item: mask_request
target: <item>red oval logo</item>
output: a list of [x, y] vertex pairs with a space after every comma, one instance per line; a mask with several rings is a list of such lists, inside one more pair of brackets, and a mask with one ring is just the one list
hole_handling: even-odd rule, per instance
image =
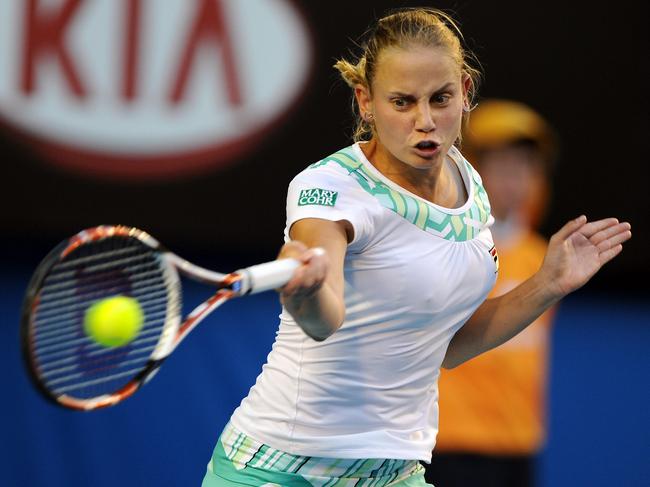
[[68, 168], [106, 178], [119, 177], [158, 179], [199, 172], [209, 167], [227, 165], [250, 150], [279, 123], [303, 91], [312, 66], [312, 44], [305, 21], [290, 0], [166, 0], [163, 5], [143, 0], [3, 0], [0, 4], [0, 118], [9, 129], [31, 141], [48, 159]]

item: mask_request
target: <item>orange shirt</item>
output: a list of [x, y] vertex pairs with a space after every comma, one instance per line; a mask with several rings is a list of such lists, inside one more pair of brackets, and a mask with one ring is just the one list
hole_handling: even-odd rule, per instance
[[[548, 345], [552, 312], [548, 311], [522, 332], [506, 343], [467, 362], [452, 370], [442, 370], [439, 382], [440, 427], [435, 451], [493, 454], [534, 454], [543, 445], [545, 429], [545, 393]], [[534, 273], [540, 266], [545, 253], [546, 241], [534, 232], [519, 236], [508, 248], [497, 245], [499, 260], [499, 275], [491, 296], [503, 294]]]

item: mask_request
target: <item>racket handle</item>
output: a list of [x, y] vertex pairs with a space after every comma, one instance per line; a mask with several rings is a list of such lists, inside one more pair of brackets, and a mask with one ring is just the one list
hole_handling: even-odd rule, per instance
[[[288, 258], [255, 265], [235, 272], [243, 276], [241, 285], [240, 294], [254, 294], [282, 287], [290, 280], [294, 272], [302, 263], [296, 259]], [[317, 255], [324, 253], [323, 248], [315, 248], [311, 250]]]

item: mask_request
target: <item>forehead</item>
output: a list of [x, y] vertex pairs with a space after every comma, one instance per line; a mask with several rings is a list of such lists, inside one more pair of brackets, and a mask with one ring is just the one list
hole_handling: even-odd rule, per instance
[[382, 50], [377, 60], [375, 76], [373, 82], [373, 87], [389, 91], [398, 91], [408, 93], [429, 89], [436, 89], [445, 84], [451, 82], [460, 83], [461, 71], [457, 61], [444, 48], [432, 46], [410, 45], [405, 47], [389, 47]]

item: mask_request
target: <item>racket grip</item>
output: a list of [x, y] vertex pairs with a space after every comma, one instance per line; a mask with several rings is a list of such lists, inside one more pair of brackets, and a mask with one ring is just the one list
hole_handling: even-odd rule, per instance
[[241, 294], [254, 294], [281, 287], [290, 280], [294, 272], [301, 264], [298, 260], [287, 258], [251, 266], [235, 272], [243, 276]]
[[[302, 263], [296, 259], [288, 258], [255, 265], [235, 272], [243, 276], [239, 293], [242, 295], [259, 293], [265, 291], [282, 287], [290, 280], [294, 272]], [[325, 253], [324, 249], [318, 247], [311, 249], [315, 255], [321, 255]]]

